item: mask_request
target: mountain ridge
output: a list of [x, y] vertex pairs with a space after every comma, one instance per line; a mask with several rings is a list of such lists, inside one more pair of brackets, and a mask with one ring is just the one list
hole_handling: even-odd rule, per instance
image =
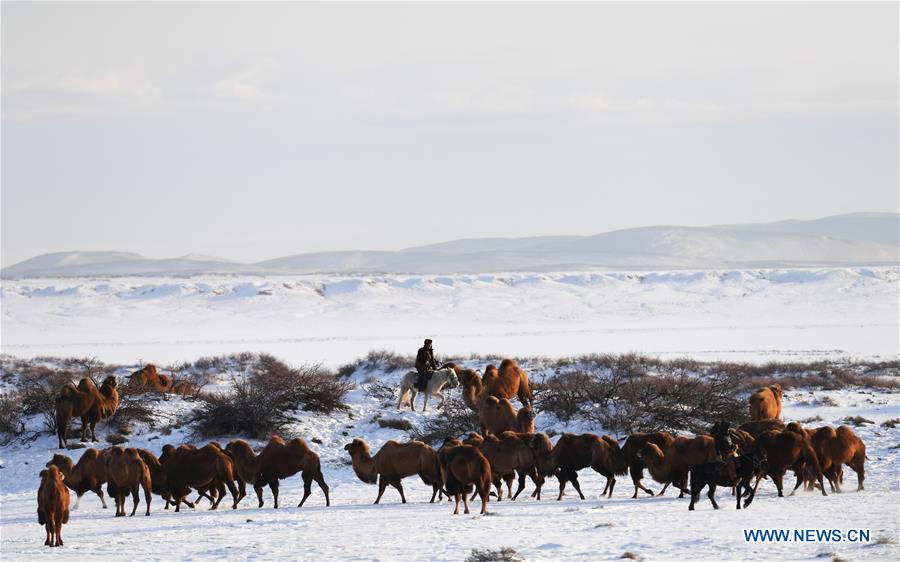
[[375, 250], [353, 250], [303, 253], [250, 263], [192, 253], [176, 258], [153, 259], [131, 252], [56, 252], [37, 256], [2, 269], [2, 278], [49, 277], [187, 275], [212, 274], [371, 274], [375, 273], [438, 274], [514, 271], [557, 271], [595, 269], [710, 269], [751, 267], [816, 267], [872, 265], [891, 265], [900, 263], [900, 213], [853, 213], [810, 220], [790, 220], [761, 223], [692, 227], [671, 225], [634, 227], [585, 236], [559, 235], [512, 238], [497, 237], [460, 239], [393, 251]]

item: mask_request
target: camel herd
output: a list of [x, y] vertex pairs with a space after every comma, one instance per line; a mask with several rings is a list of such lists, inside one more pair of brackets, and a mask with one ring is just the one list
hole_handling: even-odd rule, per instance
[[[607, 479], [601, 496], [612, 497], [617, 477], [630, 474], [636, 500], [641, 490], [653, 497], [655, 493], [642, 484], [645, 469], [662, 486], [661, 496], [670, 485], [691, 496], [690, 511], [705, 487], [714, 508], [719, 509], [714, 496], [717, 486], [732, 487], [738, 509], [749, 507], [762, 478], [771, 478], [782, 498], [784, 474], [791, 469], [797, 477], [794, 491], [802, 485], [826, 495], [825, 478], [833, 491], [841, 491], [844, 464], [856, 471], [859, 491], [864, 486], [865, 445], [849, 426], [806, 429], [796, 422], [786, 424], [780, 420], [782, 391], [777, 384], [754, 393], [749, 400], [751, 420], [735, 428], [723, 420], [712, 425], [708, 435], [676, 436], [664, 431], [630, 434], [622, 446], [610, 435], [564, 433], [554, 444], [546, 434], [534, 432], [533, 394], [526, 373], [511, 360], [504, 360], [498, 368], [489, 367], [483, 374], [451, 364], [444, 366], [458, 378], [466, 405], [479, 414], [482, 432], [447, 438], [438, 450], [418, 440], [404, 443], [389, 440], [373, 455], [366, 441], [356, 438], [345, 446], [356, 475], [363, 483], [379, 485], [375, 503], [379, 504], [388, 485], [396, 489], [406, 504], [402, 479], [417, 476], [432, 490], [431, 502], [454, 499], [456, 515], [461, 501], [467, 514], [469, 500], [479, 496], [483, 515], [491, 497], [517, 499], [529, 478], [535, 486], [531, 496], [539, 501], [545, 480], [553, 475], [559, 483], [558, 500], [562, 499], [569, 482], [583, 501], [578, 472], [589, 467]], [[143, 491], [146, 515], [150, 515], [151, 496], [158, 495], [178, 513], [182, 505], [195, 508], [187, 498], [193, 489], [215, 509], [229, 492], [234, 510], [245, 497], [247, 483], [255, 489], [259, 507], [264, 506], [263, 489], [268, 486], [278, 508], [279, 481], [300, 473], [305, 489], [298, 507], [303, 507], [316, 481], [330, 506], [329, 488], [323, 475], [319, 456], [301, 438], [286, 442], [274, 434], [258, 455], [247, 441], [236, 439], [227, 444], [164, 446], [159, 457], [149, 450], [115, 446], [102, 450], [87, 448], [76, 464], [64, 454], [55, 454], [42, 471], [38, 499], [39, 522], [46, 527], [48, 546], [62, 546], [61, 525], [69, 520], [69, 490], [76, 492], [75, 510], [86, 492], [93, 491], [107, 508], [102, 486], [115, 501], [117, 517], [126, 515], [126, 497], [132, 496], [131, 516], [135, 515]], [[119, 401], [114, 377], [108, 377], [98, 389], [88, 378], [60, 390], [57, 418], [66, 422], [58, 435], [63, 448], [70, 418], [80, 416], [93, 437], [93, 424], [113, 414]], [[516, 397], [523, 406], [517, 412], [509, 400]], [[134, 375], [147, 376], [146, 367]]]

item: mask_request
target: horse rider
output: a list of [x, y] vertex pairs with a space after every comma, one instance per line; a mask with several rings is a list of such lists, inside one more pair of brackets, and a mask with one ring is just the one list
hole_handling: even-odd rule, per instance
[[417, 388], [421, 391], [425, 391], [427, 383], [430, 378], [432, 373], [439, 367], [434, 357], [434, 353], [431, 339], [425, 339], [423, 347], [418, 350], [416, 358], [415, 367], [418, 374], [417, 383]]

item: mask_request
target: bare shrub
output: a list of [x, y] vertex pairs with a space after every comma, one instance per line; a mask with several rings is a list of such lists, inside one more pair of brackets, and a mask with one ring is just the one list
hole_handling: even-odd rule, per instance
[[337, 373], [338, 377], [347, 377], [352, 375], [358, 371], [377, 371], [390, 372], [405, 369], [410, 369], [414, 367], [415, 360], [412, 356], [402, 355], [386, 350], [377, 350], [369, 352], [366, 356], [355, 361], [344, 365], [338, 368]]
[[844, 418], [843, 422], [847, 424], [851, 424], [857, 427], [861, 426], [865, 424], [874, 424], [875, 422], [871, 420], [865, 418], [861, 416], [849, 416]]
[[7, 445], [15, 438], [24, 432], [24, 412], [22, 407], [21, 396], [18, 391], [0, 393], [0, 435], [4, 436], [0, 440], [0, 444]]
[[151, 428], [156, 428], [157, 416], [150, 404], [154, 402], [148, 398], [143, 389], [137, 390], [126, 384], [119, 386], [119, 405], [114, 415], [108, 422], [115, 432], [126, 435], [133, 433], [136, 429], [136, 424], [144, 424]]
[[536, 391], [536, 405], [538, 410], [551, 412], [561, 421], [565, 423], [576, 417], [584, 415], [586, 406], [597, 404], [605, 406], [613, 400], [624, 381], [621, 375], [614, 373], [607, 376], [600, 376], [581, 370], [577, 371], [556, 375], [544, 381]]
[[26, 369], [19, 373], [19, 388], [21, 395], [23, 411], [25, 415], [34, 415], [39, 414], [42, 418], [46, 430], [52, 433], [56, 433], [56, 422], [55, 409], [56, 400], [62, 387], [81, 378], [77, 373], [71, 371], [51, 369], [42, 365], [29, 365]]
[[670, 369], [668, 373], [657, 375], [642, 374], [643, 364], [626, 362], [603, 372], [596, 373], [577, 371], [556, 375], [544, 383], [542, 392], [536, 402], [539, 410], [551, 413], [565, 423], [573, 419], [583, 419], [615, 432], [628, 433], [639, 431], [681, 430], [696, 431], [702, 430], [718, 419], [723, 418], [739, 422], [746, 418], [746, 404], [737, 398], [741, 388], [740, 379], [734, 374], [721, 372], [700, 376], [689, 370], [697, 367], [693, 364], [683, 364]]
[[512, 547], [503, 547], [499, 550], [483, 549], [473, 549], [470, 554], [465, 560], [465, 562], [521, 562], [524, 560]]
[[480, 431], [480, 423], [478, 414], [470, 410], [461, 399], [454, 398], [448, 398], [435, 416], [427, 418], [421, 427], [414, 428], [411, 432], [411, 437], [433, 445], [438, 445], [447, 437], [453, 436], [458, 437], [473, 431]]
[[282, 433], [298, 419], [293, 415], [297, 409], [326, 414], [339, 410], [349, 410], [343, 399], [352, 386], [337, 379], [334, 375], [315, 366], [294, 369], [268, 355], [259, 355], [246, 374], [232, 376], [232, 391], [225, 394], [201, 394], [202, 406], [194, 413], [195, 433], [202, 437], [230, 435], [244, 435], [257, 439], [263, 439], [273, 433]]
[[393, 386], [380, 381], [372, 381], [367, 384], [365, 389], [366, 395], [377, 400], [381, 403], [382, 407], [386, 407], [392, 405], [396, 399], [396, 388]]

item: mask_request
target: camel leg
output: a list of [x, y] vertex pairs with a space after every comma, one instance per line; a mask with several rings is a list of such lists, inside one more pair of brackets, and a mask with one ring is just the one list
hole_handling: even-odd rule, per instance
[[558, 475], [559, 487], [559, 492], [558, 496], [557, 501], [561, 501], [564, 494], [565, 487], [567, 482], [566, 478], [562, 474]]
[[99, 485], [92, 491], [100, 497], [103, 509], [106, 509], [107, 507], [104, 494], [102, 489], [102, 485]]
[[578, 482], [577, 473], [575, 473], [572, 477], [572, 483], [579, 495], [581, 500], [584, 500], [585, 498], [580, 488], [580, 483]]
[[658, 496], [662, 496], [664, 495], [666, 490], [669, 486], [670, 482], [666, 482], [664, 485], [664, 486], [658, 494]]
[[858, 486], [857, 491], [865, 490], [864, 489], [865, 471], [863, 462], [855, 462], [849, 466], [853, 469], [857, 476], [858, 482]]
[[259, 485], [259, 483], [258, 483], [254, 485], [254, 489], [256, 493], [258, 500], [258, 508], [260, 508], [264, 505], [263, 494], [263, 486]]
[[719, 509], [719, 505], [717, 503], [715, 499], [715, 495], [716, 485], [715, 483], [709, 483], [709, 489], [708, 496], [714, 508], [715, 509]]
[[378, 480], [379, 489], [378, 494], [374, 503], [374, 504], [378, 504], [388, 484], [386, 480], [385, 480], [383, 476], [379, 475]]
[[459, 510], [460, 494], [455, 494], [455, 509], [453, 513], [453, 515], [457, 515], [459, 514]]
[[413, 390], [411, 390], [410, 395], [410, 400], [409, 402], [411, 411], [415, 411], [414, 402], [415, 404], [415, 399], [417, 395], [417, 391]]
[[130, 515], [132, 517], [135, 515], [137, 507], [139, 503], [139, 489], [136, 485], [131, 491], [133, 503], [133, 509]]
[[303, 497], [297, 507], [302, 507], [304, 503], [311, 493], [312, 477], [304, 472], [301, 476], [303, 481], [304, 486], [304, 490]]
[[[438, 485], [433, 485], [433, 493], [431, 499], [429, 503], [434, 503], [435, 499], [438, 495], [440, 491], [440, 489]], [[443, 495], [441, 492], [441, 496]]]
[[277, 509], [278, 507], [279, 486], [279, 482], [277, 478], [273, 478], [273, 479], [269, 484], [270, 491], [272, 492], [274, 500], [274, 508]]
[[246, 483], [243, 479], [239, 479], [237, 480], [238, 484], [238, 490], [239, 494], [238, 501], [239, 503], [246, 495]]
[[518, 473], [517, 485], [517, 489], [515, 494], [510, 494], [510, 500], [514, 501], [525, 487], [525, 481], [526, 473], [520, 470]]
[[462, 501], [463, 499], [464, 509], [464, 514], [469, 514], [470, 512], [468, 505], [467, 496], [466, 494], [463, 494]]
[[609, 488], [608, 497], [611, 498], [616, 482], [616, 480], [614, 476], [607, 480], [607, 484]]
[[489, 494], [482, 493], [481, 496], [481, 502], [482, 504], [480, 513], [483, 515], [486, 514], [487, 506], [487, 505], [489, 501]]
[[64, 545], [61, 537], [62, 519], [60, 518], [56, 518], [54, 523], [55, 523], [56, 546], [60, 547]]
[[515, 474], [510, 474], [512, 475], [507, 475], [505, 478], [507, 486], [507, 492], [508, 496], [507, 496], [511, 501], [512, 497], [513, 499], [512, 484], [515, 479]]
[[423, 407], [422, 411], [424, 412], [427, 411], [427, 400], [428, 402], [429, 393], [426, 391], [422, 393], [424, 397]]
[[772, 474], [771, 477], [776, 486], [778, 493], [778, 497], [784, 497], [783, 492], [783, 474]]
[[638, 480], [635, 484], [635, 495], [632, 497], [636, 498], [638, 489], [642, 490], [648, 494], [652, 497], [654, 496], [654, 492], [646, 487], [641, 483], [641, 480]]
[[403, 504], [407, 503], [401, 482], [400, 480], [395, 480], [397, 481], [391, 482], [391, 485], [397, 489], [400, 494], [401, 498]]
[[143, 485], [145, 495], [146, 507], [146, 511], [145, 516], [150, 516], [150, 506], [152, 498], [152, 493], [150, 484], [148, 482]]
[[95, 430], [96, 428], [96, 421], [91, 421], [90, 424], [91, 438], [92, 442], [98, 442], [99, 440], [97, 439]]

